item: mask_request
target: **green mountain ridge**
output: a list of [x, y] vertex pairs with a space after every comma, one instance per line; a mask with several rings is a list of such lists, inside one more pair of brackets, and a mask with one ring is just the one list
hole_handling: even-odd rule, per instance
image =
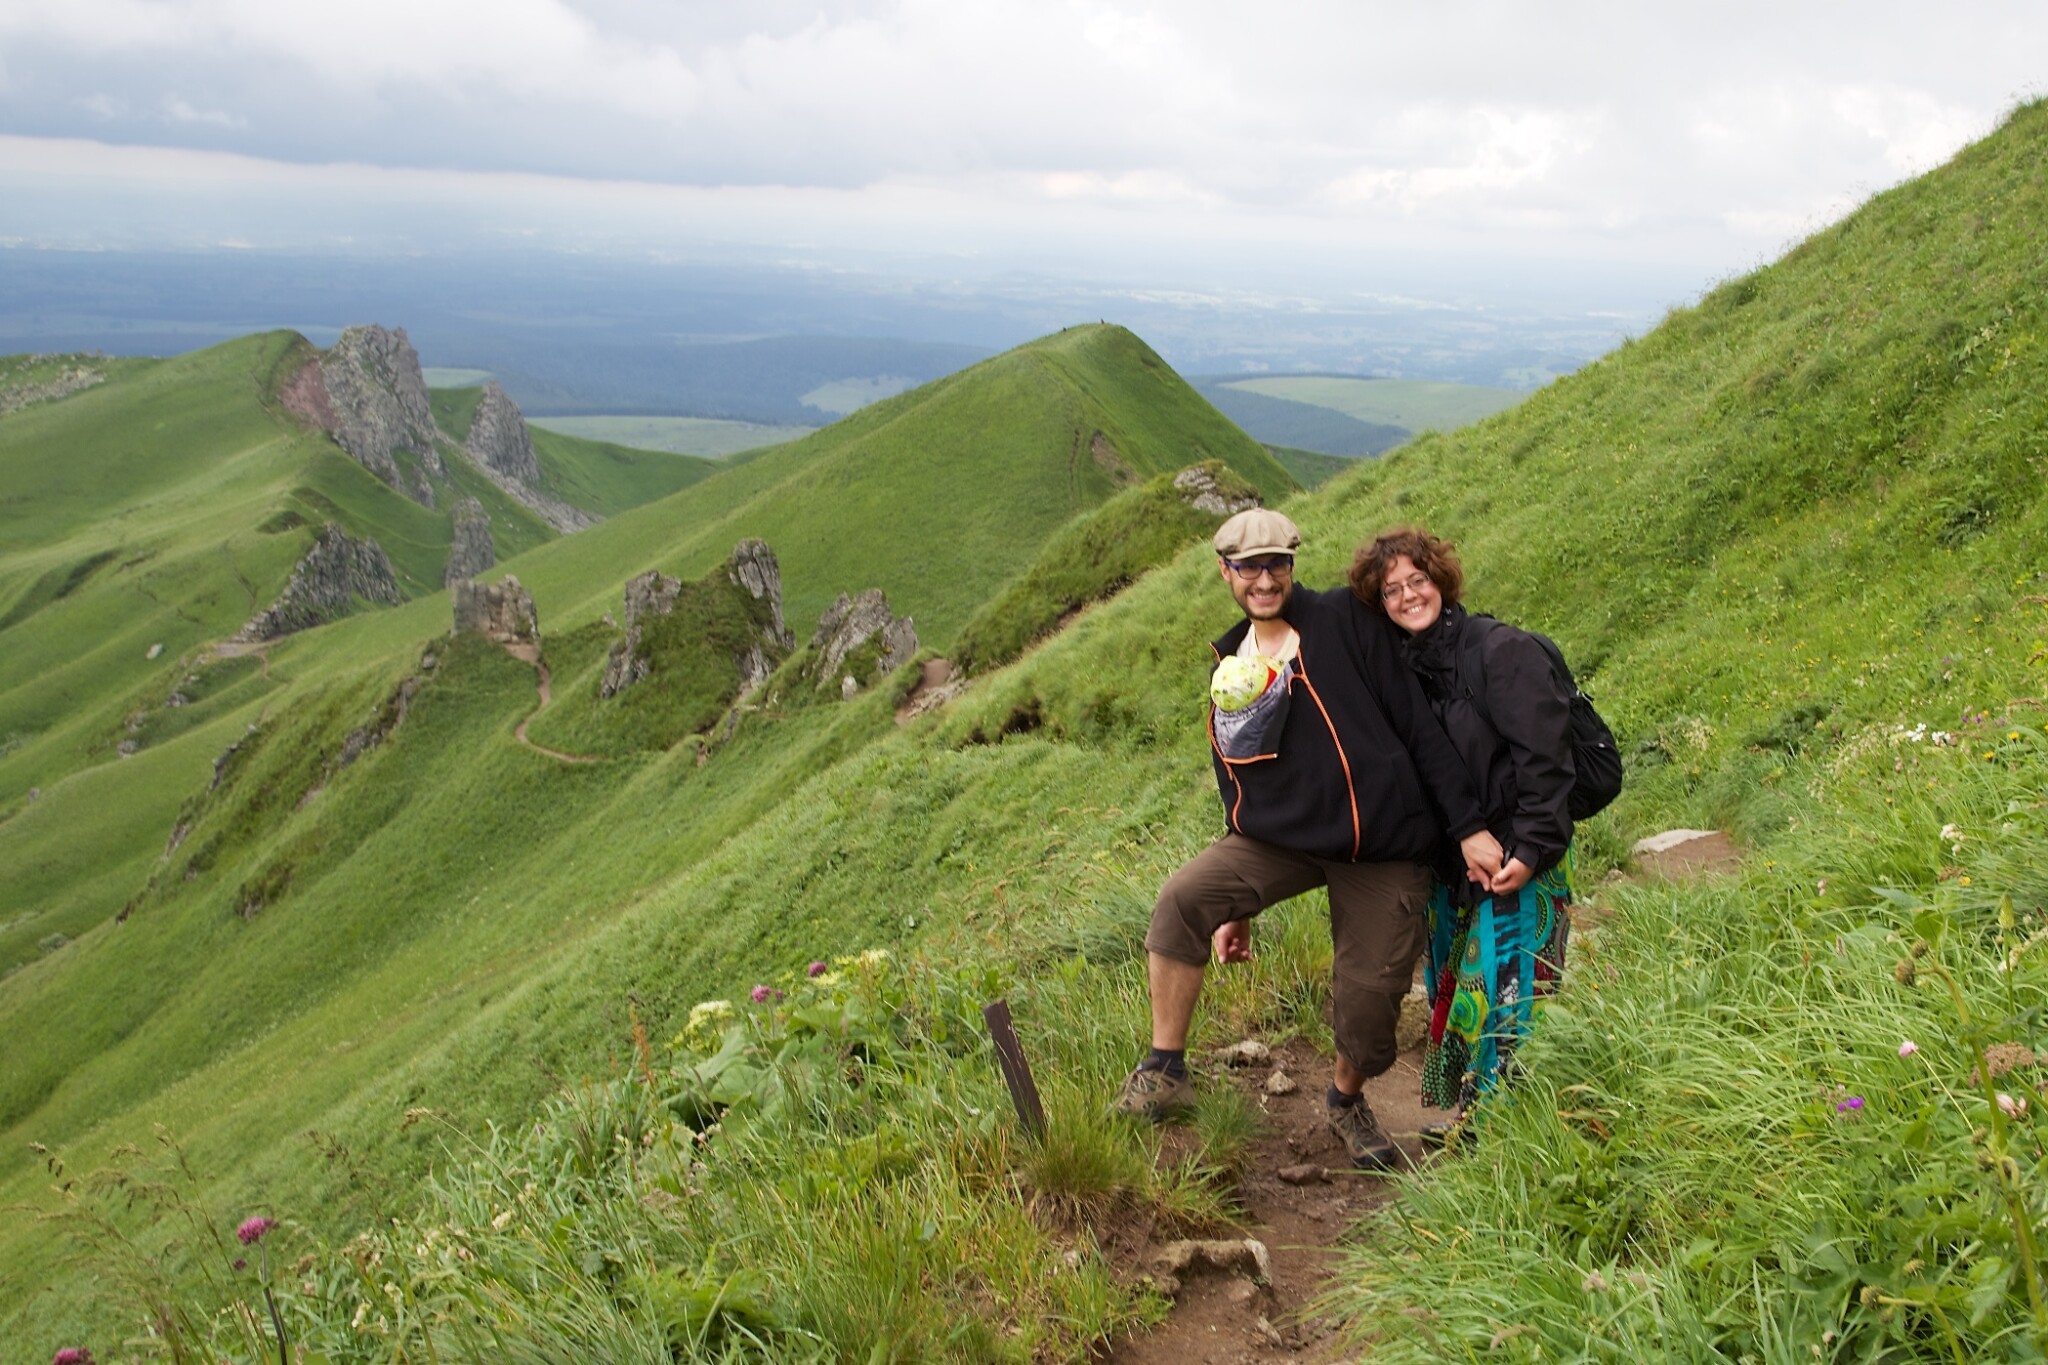
[[[1165, 1307], [1116, 1277], [1084, 1229], [1098, 1212], [1220, 1228], [1253, 1115], [1215, 1091], [1174, 1149], [1100, 1114], [1144, 1027], [1140, 935], [1156, 883], [1219, 828], [1200, 723], [1207, 641], [1235, 614], [1196, 544], [910, 727], [893, 723], [899, 687], [746, 722], [707, 764], [684, 750], [571, 766], [518, 746], [511, 729], [535, 704], [532, 670], [479, 641], [447, 642], [440, 598], [343, 620], [273, 648], [268, 713], [135, 910], [1, 981], [0, 1188], [25, 1200], [49, 1182], [31, 1139], [81, 1171], [163, 1122], [183, 1141], [195, 1204], [223, 1224], [275, 1209], [315, 1288], [281, 1285], [299, 1339], [335, 1356], [504, 1353], [658, 1359], [1074, 1359]], [[2048, 365], [2042, 162], [2048, 107], [2033, 104], [1986, 141], [1505, 414], [1406, 446], [1285, 504], [1304, 531], [1301, 579], [1336, 583], [1355, 544], [1392, 521], [1422, 521], [1459, 542], [1473, 606], [1555, 635], [1623, 741], [1630, 787], [1578, 836], [1581, 895], [1604, 909], [1472, 1156], [1430, 1166], [1347, 1261], [1333, 1300], [1388, 1358], [1807, 1359], [2028, 1358], [2043, 1330], [2023, 1224], [2048, 1212], [2030, 1133], [1964, 1076], [1990, 1042], [2038, 1043], [2048, 882], [2041, 823]], [[629, 571], [705, 572], [745, 533], [776, 546], [795, 628], [826, 592], [879, 585], [941, 643], [1024, 571], [1047, 533], [1110, 496], [1121, 465], [1143, 480], [1191, 462], [1199, 416], [1126, 332], [1079, 328], [872, 409], [509, 564], [537, 593], [545, 633], [596, 621]], [[1263, 929], [1261, 961], [1214, 982], [1195, 1052], [1245, 1030], [1322, 1034], [1328, 945], [1313, 895]], [[80, 1270], [52, 1275], [49, 1226], [0, 1233], [19, 1359], [117, 1322]], [[1603, 881], [1641, 833], [1725, 826], [1758, 852], [1735, 881], [1694, 889]], [[1014, 1002], [1054, 1123], [1044, 1144], [1018, 1136], [972, 1011], [998, 992]], [[411, 681], [405, 721], [306, 798], [347, 736]], [[253, 699], [126, 766], [215, 752], [264, 707]], [[998, 457], [949, 471], [908, 433], [922, 411]], [[865, 560], [838, 539], [848, 527], [904, 526], [907, 471], [919, 521]], [[199, 1282], [186, 1249], [162, 1272], [200, 1309], [250, 1294]], [[1036, 415], [1032, 451], [989, 429], [991, 391]], [[1205, 448], [1274, 498], [1273, 467]], [[152, 1248], [166, 1235], [114, 1206], [105, 1214]], [[1039, 502], [1000, 506], [1016, 469]], [[278, 892], [243, 919], [248, 887]]]

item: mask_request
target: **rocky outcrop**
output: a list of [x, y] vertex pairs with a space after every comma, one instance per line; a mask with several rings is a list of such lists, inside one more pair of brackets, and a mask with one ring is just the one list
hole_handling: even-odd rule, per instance
[[1220, 461], [1210, 461], [1183, 470], [1173, 478], [1173, 487], [1183, 500], [1195, 509], [1221, 517], [1226, 517], [1263, 504], [1260, 494], [1228, 471]]
[[651, 661], [641, 647], [644, 626], [651, 617], [669, 615], [683, 586], [681, 580], [652, 570], [627, 581], [624, 592], [625, 635], [613, 643], [600, 684], [600, 698], [610, 698], [647, 677], [651, 670]]
[[[766, 680], [795, 644], [783, 618], [779, 564], [771, 548], [759, 538], [740, 541], [723, 570], [726, 581], [766, 609], [754, 615], [760, 627], [733, 658], [740, 674], [739, 694], [743, 696]], [[681, 580], [651, 571], [628, 581], [624, 596], [625, 636], [614, 644], [600, 683], [600, 696], [609, 698], [649, 677], [653, 664], [643, 644], [648, 621], [671, 614], [685, 586]]]
[[320, 527], [314, 546], [297, 564], [283, 593], [267, 608], [254, 617], [233, 638], [238, 643], [264, 642], [341, 617], [358, 600], [392, 606], [403, 601], [391, 563], [374, 539], [356, 539], [332, 521]]
[[767, 542], [758, 538], [747, 538], [737, 544], [727, 569], [729, 579], [757, 601], [766, 601], [770, 609], [770, 633], [775, 644], [785, 652], [794, 647], [794, 637], [787, 627], [783, 615], [779, 562]]
[[[301, 393], [295, 403], [291, 386], [287, 385], [287, 405], [323, 426], [343, 449], [385, 483], [429, 507], [434, 503], [433, 489], [425, 476], [446, 474], [437, 449], [437, 434], [418, 357], [404, 330], [370, 325], [348, 327], [320, 360], [319, 373], [326, 401], [324, 412], [310, 394]], [[418, 463], [408, 470], [396, 458], [401, 451], [409, 452]]]
[[530, 431], [519, 408], [497, 381], [493, 379], [486, 382], [464, 446], [468, 453], [483, 467], [529, 486], [537, 486], [541, 478], [541, 470], [533, 445]]
[[539, 637], [537, 613], [531, 594], [509, 573], [496, 585], [467, 580], [455, 583], [453, 594], [453, 633], [481, 633], [491, 640], [504, 644], [537, 642]]
[[911, 618], [893, 616], [883, 591], [871, 588], [852, 598], [842, 593], [821, 617], [810, 647], [814, 658], [809, 670], [821, 686], [837, 685], [843, 698], [849, 698], [866, 686], [886, 676], [917, 653], [919, 643]]
[[596, 523], [597, 517], [541, 489], [542, 470], [533, 446], [531, 432], [516, 404], [496, 380], [487, 381], [462, 450], [477, 468], [504, 492], [560, 532], [570, 532]]
[[495, 548], [490, 529], [490, 518], [476, 498], [466, 497], [456, 503], [452, 512], [452, 533], [449, 557], [444, 574], [444, 585], [451, 585], [477, 576], [495, 564]]

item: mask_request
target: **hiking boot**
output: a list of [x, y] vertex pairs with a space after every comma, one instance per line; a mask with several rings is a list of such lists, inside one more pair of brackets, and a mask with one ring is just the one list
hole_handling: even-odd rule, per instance
[[1400, 1159], [1398, 1148], [1381, 1128], [1367, 1101], [1361, 1096], [1355, 1103], [1347, 1106], [1326, 1106], [1326, 1117], [1331, 1130], [1343, 1141], [1353, 1166], [1360, 1170], [1385, 1171], [1396, 1169]]
[[1131, 1073], [1111, 1106], [1112, 1113], [1148, 1119], [1157, 1122], [1169, 1116], [1192, 1110], [1195, 1104], [1195, 1092], [1191, 1079], [1184, 1075], [1177, 1077], [1169, 1075], [1162, 1069], [1139, 1068]]

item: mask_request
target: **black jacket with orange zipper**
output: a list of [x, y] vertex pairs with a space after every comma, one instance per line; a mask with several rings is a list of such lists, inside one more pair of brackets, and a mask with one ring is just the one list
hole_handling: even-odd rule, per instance
[[[1286, 720], [1273, 752], [1248, 760], [1225, 760], [1212, 739], [1212, 760], [1228, 825], [1237, 833], [1314, 857], [1346, 862], [1431, 861], [1443, 833], [1458, 841], [1486, 826], [1472, 781], [1422, 693], [1418, 680], [1397, 654], [1397, 629], [1380, 614], [1367, 612], [1345, 588], [1319, 592], [1296, 587], [1281, 614], [1301, 637]], [[1212, 644], [1218, 660], [1237, 651], [1251, 625], [1247, 618]]]

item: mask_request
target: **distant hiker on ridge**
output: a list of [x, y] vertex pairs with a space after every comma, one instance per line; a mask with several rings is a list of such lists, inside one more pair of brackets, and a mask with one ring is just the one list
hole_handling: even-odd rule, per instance
[[1333, 988], [1336, 1056], [1326, 1115], [1356, 1167], [1390, 1169], [1398, 1155], [1363, 1096], [1363, 1083], [1393, 1065], [1399, 1009], [1423, 946], [1430, 860], [1444, 831], [1458, 841], [1471, 878], [1491, 884], [1503, 861], [1464, 767], [1397, 652], [1399, 634], [1383, 615], [1362, 606], [1346, 586], [1321, 593], [1296, 586], [1292, 573], [1300, 532], [1284, 514], [1257, 507], [1229, 518], [1214, 536], [1220, 575], [1247, 619], [1217, 640], [1210, 727], [1214, 768], [1229, 832], [1174, 873], [1161, 889], [1147, 936], [1153, 1048], [1126, 1081], [1113, 1109], [1154, 1119], [1193, 1107], [1195, 1093], [1184, 1063], [1187, 1035], [1212, 950], [1227, 963], [1250, 959], [1249, 920], [1267, 907], [1319, 886], [1328, 886], [1334, 951]]

